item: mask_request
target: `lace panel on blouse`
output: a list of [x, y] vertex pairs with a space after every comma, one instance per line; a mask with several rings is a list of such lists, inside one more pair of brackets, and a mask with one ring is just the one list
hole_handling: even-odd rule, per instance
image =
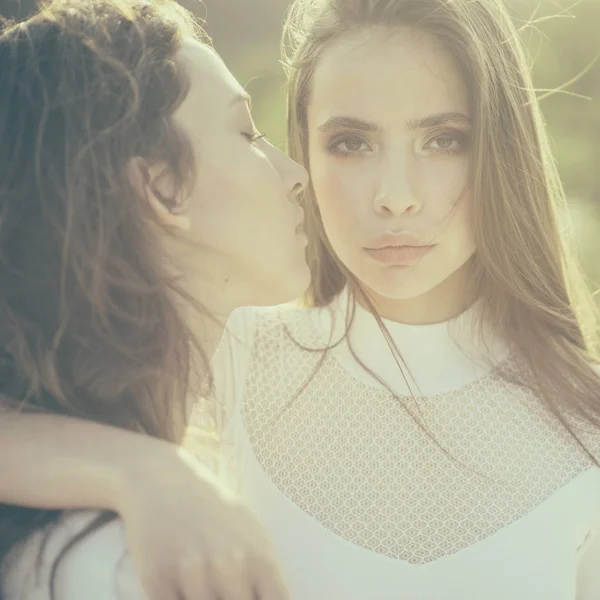
[[459, 390], [430, 397], [394, 397], [382, 388], [355, 381], [330, 353], [302, 392], [321, 355], [301, 349], [286, 332], [309, 347], [321, 347], [318, 332], [308, 333], [301, 313], [287, 315], [285, 326], [274, 317], [258, 320], [253, 358], [247, 377], [243, 405], [243, 421], [256, 457], [273, 482], [290, 500], [332, 532], [366, 549], [415, 564], [424, 564], [457, 552], [482, 540], [527, 514], [549, 498], [555, 491], [593, 464], [589, 458], [532, 392], [507, 381], [494, 372]]

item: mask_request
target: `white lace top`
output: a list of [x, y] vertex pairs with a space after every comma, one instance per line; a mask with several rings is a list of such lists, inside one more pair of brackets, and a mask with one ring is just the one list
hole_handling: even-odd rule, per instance
[[[215, 376], [228, 475], [273, 536], [294, 600], [600, 600], [600, 472], [530, 393], [500, 378], [498, 368], [520, 370], [502, 343], [488, 334], [482, 341], [474, 332], [474, 309], [451, 323], [422, 327], [385, 323], [411, 373], [404, 378], [375, 320], [359, 308], [349, 334], [356, 356], [376, 377], [359, 366], [345, 340], [324, 356], [317, 350], [330, 340], [339, 341], [345, 329], [347, 295], [343, 294], [330, 310], [301, 310], [285, 307], [240, 310], [234, 313], [215, 359]], [[143, 600], [143, 595], [127, 548], [122, 524], [118, 520], [84, 539], [62, 562], [55, 585], [57, 600]], [[66, 517], [51, 535], [40, 557], [41, 534], [35, 534], [5, 566], [2, 574], [5, 600], [50, 600], [48, 585], [52, 564], [65, 543], [91, 521], [96, 512], [77, 512]], [[595, 455], [600, 449], [599, 434], [581, 427], [577, 430]]]
[[[450, 323], [428, 326], [410, 326], [384, 321], [406, 365], [402, 371], [375, 319], [358, 306], [347, 343], [343, 338], [347, 316], [348, 295], [343, 293], [330, 309], [242, 309], [235, 312], [215, 359], [216, 383], [228, 462], [241, 494], [272, 532], [295, 600], [517, 600], [600, 600], [600, 471], [533, 393], [501, 376], [504, 371], [520, 374], [520, 367], [503, 343], [489, 334], [478, 336], [474, 308]], [[593, 453], [600, 455], [600, 434], [581, 426], [577, 429]], [[343, 340], [324, 356], [321, 347]]]

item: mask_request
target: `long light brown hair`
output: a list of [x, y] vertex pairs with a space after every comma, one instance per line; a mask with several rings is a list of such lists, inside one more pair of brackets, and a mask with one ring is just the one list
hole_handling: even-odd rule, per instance
[[[593, 302], [579, 268], [561, 235], [557, 214], [565, 205], [564, 194], [550, 150], [526, 59], [517, 31], [499, 0], [295, 0], [285, 24], [283, 48], [289, 79], [288, 118], [288, 142], [291, 156], [309, 168], [307, 113], [314, 71], [324, 51], [341, 36], [364, 29], [406, 26], [431, 34], [452, 57], [468, 87], [473, 127], [469, 186], [474, 197], [473, 224], [476, 248], [471, 281], [482, 306], [481, 320], [506, 339], [528, 370], [528, 376], [519, 382], [534, 387], [555, 415], [577, 436], [565, 416], [574, 413], [600, 427], [600, 380], [594, 365], [599, 347]], [[310, 306], [327, 306], [349, 281], [360, 292], [360, 282], [339, 262], [324, 230], [314, 192], [309, 186], [303, 197], [309, 241], [308, 257], [312, 278], [306, 300]]]
[[[184, 432], [188, 386], [192, 372], [206, 370], [207, 363], [182, 313], [182, 299], [192, 301], [174, 275], [178, 271], [163, 243], [167, 235], [129, 175], [128, 164], [161, 165], [172, 183], [170, 196], [159, 195], [159, 181], [148, 182], [168, 209], [176, 211], [195, 180], [193, 148], [171, 118], [189, 89], [186, 74], [174, 58], [185, 36], [200, 38], [201, 32], [192, 17], [172, 0], [56, 0], [44, 3], [38, 14], [20, 23], [3, 23], [0, 32], [0, 376], [5, 405], [99, 421], [178, 443]], [[56, 521], [60, 513], [0, 505], [0, 559], [33, 531]]]

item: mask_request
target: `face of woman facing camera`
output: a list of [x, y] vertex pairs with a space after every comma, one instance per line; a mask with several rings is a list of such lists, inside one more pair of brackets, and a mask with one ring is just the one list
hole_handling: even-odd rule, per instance
[[183, 254], [192, 292], [200, 288], [208, 307], [217, 313], [224, 314], [240, 305], [270, 305], [285, 302], [299, 297], [308, 286], [309, 273], [305, 260], [306, 237], [300, 230], [304, 214], [297, 204], [297, 196], [307, 184], [308, 176], [305, 169], [274, 147], [258, 133], [251, 117], [249, 97], [213, 50], [193, 40], [185, 40], [177, 58], [185, 69], [189, 80], [189, 92], [173, 116], [175, 123], [191, 144], [195, 155], [196, 181], [190, 196], [185, 199], [185, 209], [181, 216], [170, 216], [173, 225], [184, 231], [183, 242], [176, 252]]
[[366, 29], [339, 40], [324, 52], [314, 74], [308, 113], [310, 167], [312, 183], [327, 237], [339, 260], [356, 276], [375, 303], [381, 315], [403, 321], [422, 322], [444, 320], [461, 309], [469, 264], [474, 248], [470, 217], [470, 197], [468, 187], [468, 156], [471, 125], [466, 87], [456, 67], [432, 37], [404, 28], [384, 30]]

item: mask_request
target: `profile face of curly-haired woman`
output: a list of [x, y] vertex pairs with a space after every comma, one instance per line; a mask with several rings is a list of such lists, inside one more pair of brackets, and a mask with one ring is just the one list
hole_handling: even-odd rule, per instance
[[249, 97], [213, 50], [195, 41], [184, 41], [178, 57], [188, 74], [190, 90], [174, 116], [175, 123], [191, 142], [196, 158], [196, 181], [192, 194], [187, 200], [188, 234], [198, 245], [191, 252], [193, 270], [197, 268], [206, 286], [206, 279], [215, 285], [215, 291], [225, 290], [228, 297], [235, 296], [237, 304], [273, 304], [288, 301], [302, 294], [309, 282], [309, 274], [304, 257], [306, 238], [298, 229], [303, 217], [301, 209], [296, 205], [295, 196], [306, 186], [308, 177], [305, 169], [290, 159], [261, 136], [257, 131], [250, 114]]

